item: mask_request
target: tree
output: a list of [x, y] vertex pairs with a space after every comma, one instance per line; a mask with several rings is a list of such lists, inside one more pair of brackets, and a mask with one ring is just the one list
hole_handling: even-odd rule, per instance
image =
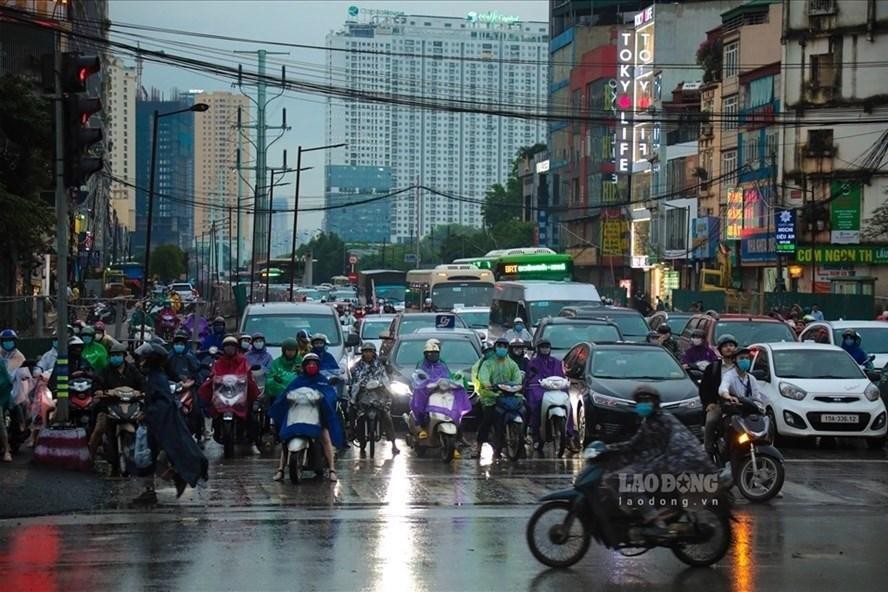
[[339, 236], [334, 233], [321, 232], [310, 241], [297, 249], [297, 256], [307, 256], [309, 253], [316, 262], [313, 268], [313, 274], [312, 278], [314, 283], [320, 283], [329, 282], [333, 276], [342, 275], [346, 264], [346, 249], [345, 244]]
[[158, 277], [162, 282], [167, 283], [177, 279], [186, 272], [186, 255], [178, 246], [170, 244], [157, 246], [152, 252], [150, 274], [153, 277]]

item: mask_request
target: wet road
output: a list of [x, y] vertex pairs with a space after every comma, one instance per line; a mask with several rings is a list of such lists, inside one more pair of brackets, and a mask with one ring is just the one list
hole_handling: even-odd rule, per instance
[[628, 559], [595, 545], [573, 571], [548, 571], [531, 557], [524, 540], [524, 527], [539, 495], [568, 485], [581, 463], [573, 460], [536, 459], [515, 464], [464, 460], [448, 465], [403, 454], [395, 459], [359, 460], [346, 457], [338, 462], [339, 484], [309, 482], [296, 487], [271, 481], [274, 462], [254, 456], [223, 461], [214, 445], [208, 452], [214, 458], [209, 488], [188, 492], [177, 501], [171, 488], [159, 489], [160, 506], [144, 510], [131, 508], [126, 501], [138, 492], [137, 481], [108, 481], [109, 500], [102, 509], [88, 513], [0, 520], [0, 587], [5, 590], [548, 590], [724, 590], [735, 592], [770, 590], [884, 590], [888, 569], [888, 456], [857, 449], [788, 451], [785, 497], [762, 506], [739, 503], [733, 551], [714, 569], [688, 569], [664, 549]]

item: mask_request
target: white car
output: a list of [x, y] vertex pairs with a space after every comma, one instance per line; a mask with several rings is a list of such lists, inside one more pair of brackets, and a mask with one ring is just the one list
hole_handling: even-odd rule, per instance
[[886, 438], [886, 408], [880, 396], [880, 391], [867, 377], [850, 355], [839, 347], [825, 344], [780, 342], [750, 346], [755, 352], [752, 373], [758, 380], [767, 401], [767, 408], [779, 435], [794, 437], [832, 436], [839, 437], [864, 437], [872, 448], [882, 448]]
[[850, 320], [846, 321], [823, 321], [810, 323], [800, 335], [800, 341], [808, 341], [831, 344], [840, 346], [842, 342], [842, 333], [849, 328], [861, 335], [861, 347], [868, 354], [876, 355], [872, 366], [879, 369], [884, 368], [888, 361], [888, 322], [882, 321]]
[[481, 341], [486, 340], [488, 332], [490, 311], [490, 307], [467, 307], [456, 309], [453, 311], [465, 321], [467, 325], [477, 333]]
[[197, 293], [191, 283], [183, 282], [174, 283], [169, 286], [169, 290], [178, 294], [183, 303], [188, 303], [193, 302], [197, 297]]

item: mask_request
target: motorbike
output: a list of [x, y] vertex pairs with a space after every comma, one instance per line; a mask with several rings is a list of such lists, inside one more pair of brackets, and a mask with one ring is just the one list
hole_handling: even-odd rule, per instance
[[524, 398], [521, 393], [523, 386], [519, 385], [499, 384], [495, 388], [498, 394], [495, 407], [497, 415], [496, 444], [495, 448], [496, 454], [505, 451], [508, 458], [512, 461], [516, 461], [525, 453], [526, 435], [526, 423], [523, 416], [524, 410]]
[[203, 427], [203, 415], [196, 400], [195, 394], [195, 381], [191, 379], [179, 382], [171, 381], [169, 382], [171, 394], [177, 402], [186, 425], [192, 435], [202, 447], [204, 430]]
[[233, 458], [235, 444], [246, 440], [249, 434], [249, 425], [250, 419], [247, 401], [247, 375], [228, 374], [213, 377], [213, 391], [211, 404], [213, 412], [213, 437], [215, 441], [223, 446], [224, 458]]
[[626, 556], [636, 556], [656, 547], [668, 548], [681, 561], [692, 566], [707, 566], [715, 563], [725, 556], [732, 542], [731, 497], [728, 488], [719, 487], [715, 498], [704, 503], [671, 505], [676, 510], [666, 519], [668, 528], [664, 530], [647, 528], [641, 515], [628, 513], [616, 504], [616, 494], [601, 487], [604, 470], [598, 460], [606, 448], [602, 442], [593, 442], [583, 452], [588, 464], [574, 481], [573, 488], [546, 495], [541, 499], [543, 503], [530, 518], [526, 530], [526, 538], [532, 555], [544, 565], [555, 568], [567, 568], [578, 562], [586, 553], [593, 537], [597, 542]]
[[287, 417], [287, 426], [298, 424], [304, 425], [306, 429], [302, 430], [296, 430], [297, 434], [285, 443], [286, 456], [286, 462], [291, 483], [299, 484], [304, 469], [313, 470], [318, 477], [322, 476], [326, 464], [321, 444], [317, 436], [321, 428], [321, 402], [324, 394], [316, 390], [308, 387], [301, 387], [288, 392], [286, 396], [289, 406]]
[[116, 314], [113, 306], [106, 302], [98, 301], [91, 308], [87, 317], [87, 323], [93, 325], [100, 321], [108, 325], [115, 323], [116, 319]]
[[175, 314], [165, 313], [160, 316], [158, 324], [160, 337], [167, 341], [172, 341], [174, 335], [179, 325], [179, 321]]
[[340, 422], [345, 432], [346, 442], [350, 442], [355, 439], [351, 423], [349, 420], [348, 403], [349, 403], [345, 387], [344, 372], [340, 369], [334, 371], [322, 370], [321, 373], [335, 389], [337, 394], [336, 411]]
[[256, 433], [255, 444], [261, 454], [267, 456], [273, 453], [277, 440], [276, 432], [269, 416], [267, 407], [268, 403], [264, 398], [266, 380], [267, 376], [265, 371], [260, 365], [255, 365], [251, 367], [252, 375], [259, 389], [260, 394], [253, 406], [253, 420], [257, 431]]
[[716, 444], [713, 459], [717, 466], [729, 464], [734, 481], [743, 496], [753, 502], [763, 502], [772, 498], [780, 492], [785, 476], [783, 456], [777, 448], [773, 446], [773, 434], [770, 419], [765, 413], [764, 406], [752, 399], [745, 397], [738, 397], [739, 404], [721, 403], [723, 415], [720, 434]]
[[106, 392], [103, 397], [107, 402], [108, 427], [105, 432], [103, 439], [104, 456], [114, 469], [124, 476], [129, 475], [133, 466], [135, 439], [135, 432], [144, 414], [144, 394], [129, 387], [119, 387]]
[[[376, 442], [380, 440], [379, 415], [390, 412], [387, 405], [389, 397], [386, 386], [382, 381], [373, 379], [367, 382], [365, 386], [355, 393], [357, 404], [357, 414], [355, 419], [354, 432], [360, 444], [361, 451], [369, 443], [369, 457], [374, 459]], [[356, 389], [360, 386], [355, 384]]]
[[93, 429], [91, 414], [94, 397], [94, 386], [92, 377], [80, 372], [75, 372], [71, 378], [69, 384], [69, 422], [78, 427], [83, 427], [89, 435]]
[[699, 387], [706, 369], [709, 365], [709, 362], [705, 361], [698, 361], [686, 367], [687, 374], [695, 384]]
[[558, 376], [551, 376], [541, 380], [540, 384], [544, 390], [540, 411], [540, 434], [541, 442], [553, 444], [554, 453], [558, 458], [562, 457], [567, 445], [567, 419], [571, 411], [571, 402], [568, 390], [570, 382], [566, 379]]
[[[426, 428], [427, 438], [419, 439], [418, 434], [423, 428], [417, 425], [411, 413], [405, 413], [403, 417], [408, 429], [406, 443], [415, 450], [417, 456], [422, 457], [430, 450], [437, 449], [442, 462], [448, 463], [452, 461], [457, 447], [460, 425], [463, 418], [472, 408], [471, 401], [461, 383], [447, 378], [441, 378], [434, 382], [427, 384], [428, 398], [426, 409], [428, 416], [428, 424]], [[421, 372], [416, 372], [413, 378], [414, 384], [429, 379]]]

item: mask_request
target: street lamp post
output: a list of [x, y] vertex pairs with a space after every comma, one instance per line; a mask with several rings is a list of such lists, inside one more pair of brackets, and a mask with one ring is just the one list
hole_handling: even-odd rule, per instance
[[297, 151], [297, 159], [293, 217], [293, 224], [291, 246], [290, 268], [291, 270], [288, 300], [292, 302], [294, 289], [296, 269], [296, 251], [297, 229], [299, 201], [300, 182], [302, 166], [301, 160], [303, 152], [308, 152], [332, 149], [347, 146], [346, 142], [337, 144], [307, 148], [303, 148], [300, 144]]
[[156, 109], [153, 113], [152, 124], [153, 123], [149, 181], [148, 202], [144, 265], [142, 292], [143, 298], [147, 296], [148, 279], [150, 271], [151, 239], [153, 219], [153, 205], [155, 192], [156, 161], [158, 129], [159, 118], [171, 116], [187, 112], [204, 112], [209, 109], [209, 105], [204, 103], [197, 103], [187, 108], [165, 113], [160, 113]]

